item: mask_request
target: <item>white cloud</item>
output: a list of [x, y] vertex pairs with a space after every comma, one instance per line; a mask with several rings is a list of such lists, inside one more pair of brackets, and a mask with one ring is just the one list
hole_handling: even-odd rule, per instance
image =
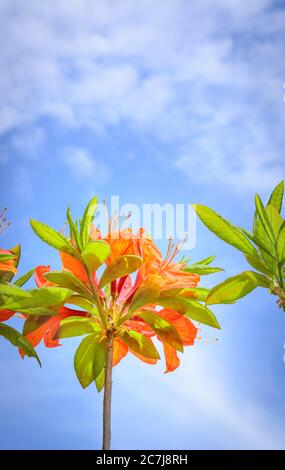
[[207, 182], [214, 180], [240, 192], [248, 188], [265, 189], [281, 178], [284, 168], [283, 161], [285, 110], [282, 96], [285, 67], [280, 59], [284, 52], [285, 12], [268, 0], [255, 0], [244, 2], [219, 0], [214, 4], [208, 0], [196, 2], [166, 0], [154, 2], [147, 0], [132, 1], [96, 0], [59, 0], [54, 7], [53, 2], [2, 0], [0, 10], [3, 39], [0, 54], [1, 75], [0, 80], [0, 133], [4, 135], [22, 126], [34, 125], [42, 118], [49, 117], [70, 128], [86, 126], [97, 132], [108, 131], [123, 123], [136, 133], [145, 134], [158, 141], [167, 141], [175, 148], [170, 155], [173, 165], [187, 176]]

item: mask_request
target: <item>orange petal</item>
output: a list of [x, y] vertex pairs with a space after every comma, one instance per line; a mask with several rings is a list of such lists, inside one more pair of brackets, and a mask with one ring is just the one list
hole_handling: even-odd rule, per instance
[[156, 312], [159, 316], [167, 320], [172, 323], [175, 328], [180, 336], [184, 345], [193, 345], [197, 334], [198, 330], [192, 322], [187, 318], [178, 312], [168, 309], [163, 309]]
[[45, 346], [49, 348], [60, 346], [59, 339], [54, 339], [54, 337], [59, 328], [60, 320], [61, 319], [56, 319], [58, 320], [54, 322], [46, 332], [43, 337]]
[[128, 352], [128, 346], [121, 340], [117, 338], [114, 342], [113, 355], [113, 366], [117, 365], [127, 354]]
[[6, 321], [7, 320], [12, 317], [15, 313], [16, 312], [12, 312], [9, 310], [2, 309], [1, 311], [0, 309], [0, 322]]
[[10, 260], [4, 263], [0, 263], [0, 271], [7, 271], [15, 273], [17, 273], [17, 269], [13, 265], [13, 260]]
[[129, 351], [135, 356], [143, 362], [153, 365], [156, 364], [158, 359], [152, 358], [147, 357], [139, 354], [136, 352], [135, 352], [129, 348]]
[[60, 319], [66, 318], [72, 316], [81, 316], [83, 317], [90, 316], [90, 314], [88, 312], [80, 310], [74, 309], [72, 309], [68, 307], [63, 306], [57, 312], [60, 317]]
[[88, 282], [88, 278], [83, 264], [77, 259], [65, 252], [60, 252], [60, 256], [63, 264], [63, 269], [67, 270], [73, 273], [77, 278], [86, 283]]
[[[61, 319], [57, 316], [54, 316], [48, 320], [35, 330], [31, 332], [26, 335], [27, 340], [31, 343], [33, 347], [36, 347], [41, 341], [47, 332], [51, 329], [57, 324], [57, 328]], [[20, 349], [20, 353], [23, 358], [25, 354]]]
[[46, 266], [40, 265], [35, 269], [34, 277], [36, 285], [40, 288], [42, 287], [46, 287], [55, 285], [55, 284], [47, 280], [44, 276], [45, 273], [50, 272], [50, 266]]
[[[14, 274], [17, 273], [17, 270], [15, 266], [14, 267], [15, 261], [12, 259], [0, 263], [0, 271], [4, 271], [13, 272]], [[0, 254], [4, 254], [16, 256], [9, 250], [8, 250], [0, 248]]]
[[176, 349], [169, 345], [163, 342], [163, 347], [165, 356], [166, 364], [166, 368], [165, 373], [171, 372], [175, 370], [180, 365], [180, 361], [178, 357]]

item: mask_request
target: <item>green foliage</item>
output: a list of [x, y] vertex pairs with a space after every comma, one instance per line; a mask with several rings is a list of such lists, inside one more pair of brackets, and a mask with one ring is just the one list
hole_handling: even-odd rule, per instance
[[106, 346], [105, 341], [100, 341], [98, 334], [90, 334], [83, 339], [76, 351], [74, 358], [74, 366], [77, 377], [82, 387], [85, 388], [91, 384], [98, 376], [101, 372], [104, 367], [105, 363], [106, 353]]
[[257, 193], [255, 197], [255, 209], [253, 225], [253, 233], [243, 228], [234, 226], [212, 210], [205, 206], [199, 205], [194, 206], [198, 215], [204, 224], [214, 233], [220, 238], [241, 251], [245, 256], [248, 262], [256, 271], [246, 271], [231, 278], [214, 287], [210, 292], [207, 298], [207, 304], [222, 303], [233, 302], [245, 296], [257, 287], [263, 287], [269, 289], [270, 292], [279, 297], [278, 303], [285, 311], [285, 292], [284, 277], [285, 255], [285, 222], [280, 213], [281, 213], [284, 191], [284, 181], [281, 181], [273, 191], [265, 207]]
[[88, 242], [89, 242], [90, 232], [91, 223], [92, 223], [94, 218], [98, 203], [98, 201], [97, 197], [94, 197], [88, 204], [83, 215], [80, 226], [80, 235], [82, 246], [84, 249]]
[[29, 357], [33, 357], [36, 359], [40, 366], [41, 366], [41, 364], [38, 356], [36, 352], [32, 346], [29, 342], [23, 335], [13, 328], [3, 323], [0, 323], [0, 335], [4, 337], [13, 345], [19, 348]]
[[89, 300], [79, 295], [72, 295], [68, 300], [68, 304], [75, 305], [85, 310], [94, 316], [98, 317], [99, 315], [97, 307]]
[[133, 255], [125, 255], [119, 257], [115, 259], [108, 265], [103, 273], [99, 283], [99, 287], [102, 288], [106, 285], [110, 283], [120, 277], [122, 277], [135, 271], [141, 266], [142, 260], [140, 257]]
[[222, 304], [231, 303], [245, 296], [257, 287], [259, 286], [264, 287], [269, 287], [268, 279], [261, 274], [259, 274], [251, 271], [247, 271], [227, 279], [223, 282], [214, 287], [210, 292], [207, 298], [207, 305], [218, 304]]
[[30, 270], [16, 280], [14, 284], [16, 286], [21, 287], [25, 284], [26, 284], [33, 275], [35, 271], [35, 269], [32, 269]]
[[78, 257], [78, 255], [76, 251], [66, 238], [61, 234], [56, 231], [47, 225], [38, 221], [31, 219], [30, 222], [32, 228], [39, 238], [41, 238], [44, 242], [60, 251], [68, 252], [70, 255]]
[[101, 329], [100, 325], [93, 320], [89, 318], [78, 316], [70, 317], [63, 319], [60, 323], [60, 327], [56, 335], [57, 338], [63, 338], [80, 336], [93, 333], [100, 333]]
[[211, 209], [203, 205], [195, 204], [193, 206], [203, 223], [220, 238], [238, 249], [246, 254], [256, 255], [256, 251], [254, 247], [247, 238], [240, 230], [239, 228], [235, 226], [218, 214]]
[[50, 281], [61, 287], [69, 289], [74, 292], [80, 294], [84, 296], [90, 296], [90, 293], [87, 288], [80, 279], [78, 279], [75, 275], [68, 271], [50, 271], [52, 272], [45, 273], [44, 277]]
[[[52, 307], [59, 307], [65, 303], [72, 294], [72, 290], [58, 287], [49, 287], [38, 289], [33, 289], [28, 291], [24, 291], [17, 287], [10, 285], [6, 285], [4, 289], [2, 283], [0, 286], [0, 295], [4, 291], [10, 296], [8, 298], [0, 308], [24, 313], [37, 314], [41, 311], [45, 312], [45, 308]], [[52, 310], [50, 310], [50, 314], [52, 314]]]
[[153, 343], [151, 339], [136, 331], [128, 330], [121, 334], [121, 337], [128, 346], [130, 350], [138, 354], [154, 359], [160, 359], [158, 352]]
[[105, 380], [105, 371], [104, 366], [101, 371], [97, 376], [95, 379], [95, 384], [98, 392], [99, 392], [103, 389]]
[[92, 241], [88, 243], [82, 251], [81, 254], [83, 260], [90, 272], [94, 272], [104, 263], [111, 253], [111, 249], [109, 244], [102, 240], [98, 240], [96, 241]]
[[79, 231], [77, 226], [73, 220], [71, 214], [70, 208], [68, 208], [67, 213], [67, 218], [69, 226], [70, 233], [70, 237], [72, 241], [73, 241], [79, 252], [81, 251], [82, 247], [82, 243]]
[[191, 264], [187, 264], [187, 267], [183, 269], [185, 270], [183, 271], [188, 272], [195, 273], [201, 275], [207, 275], [212, 274], [218, 272], [224, 271], [224, 269], [217, 267], [210, 266], [210, 265], [215, 258], [216, 257], [212, 256], [198, 262]]
[[0, 252], [0, 263], [3, 262], [4, 262], [15, 259], [15, 255], [11, 254], [1, 254]]

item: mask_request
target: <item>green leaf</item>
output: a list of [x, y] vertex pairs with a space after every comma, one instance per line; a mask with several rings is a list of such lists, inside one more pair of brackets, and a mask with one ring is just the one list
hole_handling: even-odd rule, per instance
[[[57, 287], [44, 287], [46, 288], [35, 289], [27, 291], [27, 296], [20, 296], [22, 297], [13, 296], [13, 298], [9, 298], [2, 307], [4, 309], [12, 310], [24, 313], [25, 310], [30, 309], [44, 307], [50, 307], [63, 305], [66, 300], [72, 295], [72, 291], [68, 289]], [[14, 289], [18, 289], [12, 285]], [[1, 292], [1, 286], [0, 287], [0, 294]]]
[[93, 221], [97, 207], [98, 203], [98, 198], [94, 197], [88, 204], [85, 210], [83, 217], [81, 221], [80, 232], [81, 239], [83, 248], [86, 246], [89, 241], [90, 235], [90, 228], [91, 224]]
[[279, 262], [283, 263], [281, 262], [284, 261], [285, 255], [285, 223], [284, 221], [280, 230], [277, 241], [277, 254]]
[[[264, 239], [264, 232], [260, 233], [260, 230], [257, 230], [260, 225], [260, 222], [258, 221], [255, 226], [255, 235], [250, 232], [242, 228], [240, 230], [252, 241], [260, 248], [262, 248], [268, 255], [273, 257], [273, 256], [270, 252], [272, 245], [272, 244], [265, 233], [265, 237], [266, 236]], [[251, 256], [258, 256], [258, 252], [256, 254]]]
[[68, 299], [68, 304], [74, 305], [78, 306], [84, 310], [85, 310], [89, 312], [94, 316], [97, 316], [98, 318], [99, 314], [97, 308], [93, 303], [85, 298], [78, 295], [74, 295]]
[[279, 213], [273, 205], [269, 204], [265, 209], [266, 215], [267, 213], [268, 220], [272, 229], [273, 234], [275, 239], [279, 238], [278, 237], [279, 232], [283, 222], [283, 220]]
[[185, 268], [183, 268], [183, 271], [191, 273], [194, 273], [202, 275], [207, 275], [212, 274], [218, 272], [224, 271], [224, 269], [217, 267], [208, 266], [208, 264], [191, 264], [193, 265], [189, 265]]
[[[269, 237], [257, 213], [254, 229], [254, 237], [258, 246], [259, 246], [261, 255], [267, 268], [273, 273], [277, 273], [277, 264], [276, 251], [275, 240]], [[273, 237], [274, 239], [274, 234]]]
[[73, 221], [70, 209], [69, 207], [67, 210], [67, 218], [69, 226], [70, 232], [70, 238], [73, 240], [79, 251], [81, 251], [82, 247], [82, 244], [78, 228], [74, 221]]
[[33, 230], [38, 236], [42, 240], [49, 245], [57, 249], [57, 250], [67, 252], [73, 256], [78, 257], [78, 255], [76, 251], [73, 247], [64, 236], [59, 233], [47, 225], [38, 221], [31, 219], [30, 223]]
[[79, 279], [72, 273], [68, 271], [53, 271], [44, 274], [45, 278], [61, 287], [63, 287], [71, 290], [84, 296], [89, 296], [91, 295], [89, 291], [80, 279]]
[[101, 371], [95, 379], [95, 384], [98, 392], [101, 393], [99, 392], [103, 389], [105, 380], [105, 371], [104, 366]]
[[95, 272], [104, 262], [111, 254], [111, 250], [110, 245], [106, 242], [102, 240], [93, 241], [88, 243], [82, 251], [81, 255], [84, 262], [90, 272]]
[[147, 323], [155, 332], [159, 338], [173, 347], [179, 351], [183, 352], [183, 345], [182, 340], [174, 326], [170, 322], [163, 318], [153, 312], [147, 310], [143, 310], [138, 313], [139, 317]]
[[205, 306], [194, 300], [189, 300], [188, 303], [188, 308], [186, 312], [185, 311], [185, 316], [191, 319], [200, 323], [202, 323], [214, 328], [220, 329], [220, 326], [216, 317], [210, 309], [209, 309]]
[[131, 304], [129, 308], [129, 313], [132, 313], [141, 308], [149, 304], [155, 303], [158, 298], [160, 294], [160, 285], [152, 281], [150, 281], [146, 283], [141, 285], [138, 289], [132, 300]]
[[[18, 311], [20, 313], [26, 314], [30, 316], [38, 316], [36, 317], [43, 316], [48, 316], [50, 317], [54, 315], [57, 315], [58, 312], [52, 308], [40, 307], [32, 307], [30, 308], [20, 307], [15, 311]], [[12, 310], [10, 306], [6, 309]]]
[[142, 258], [134, 255], [125, 255], [115, 259], [108, 265], [103, 273], [99, 283], [99, 287], [100, 289], [120, 277], [124, 276], [133, 272], [137, 270], [140, 266], [142, 262]]
[[0, 285], [0, 296], [6, 296], [12, 299], [26, 298], [30, 298], [31, 294], [30, 293], [26, 291], [21, 289], [21, 288], [11, 284], [1, 282]]
[[0, 263], [15, 259], [15, 255], [11, 254], [1, 254], [0, 252]]
[[160, 297], [157, 303], [162, 306], [168, 308], [176, 310], [181, 313], [195, 321], [205, 324], [212, 327], [220, 329], [220, 326], [215, 316], [208, 308], [196, 301], [179, 295], [172, 297]]
[[1, 323], [0, 324], [0, 335], [6, 338], [10, 343], [19, 348], [29, 357], [34, 357], [40, 365], [41, 367], [41, 363], [37, 354], [35, 350], [29, 342], [23, 335], [13, 328], [5, 324]]
[[[194, 288], [186, 288], [181, 290], [179, 294], [183, 296], [187, 297], [187, 294], [192, 293], [193, 295], [193, 299], [200, 301], [205, 302], [210, 290], [210, 289], [200, 287], [196, 287]], [[189, 296], [190, 298], [192, 297], [190, 296]]]
[[269, 288], [271, 284], [271, 279], [268, 278], [268, 277], [254, 271], [246, 271], [247, 276], [252, 279], [257, 283], [259, 287]]
[[23, 335], [25, 336], [30, 333], [34, 331], [45, 323], [50, 320], [51, 317], [48, 315], [29, 315], [25, 321], [23, 327]]
[[106, 346], [105, 342], [100, 342], [97, 334], [91, 334], [84, 338], [77, 349], [74, 358], [74, 366], [77, 377], [82, 387], [85, 388], [92, 383], [102, 370], [105, 364], [106, 356]]
[[208, 257], [198, 262], [194, 263], [195, 265], [199, 264], [204, 265], [208, 265], [212, 263], [215, 259], [217, 257], [213, 256], [209, 256], [211, 257]]
[[15, 286], [22, 287], [33, 275], [35, 271], [35, 269], [31, 269], [31, 270], [27, 272], [16, 280], [14, 283]]
[[244, 253], [249, 254], [256, 255], [256, 250], [239, 228], [233, 225], [228, 221], [208, 207], [198, 204], [192, 206], [196, 211], [202, 222], [214, 233], [220, 238], [224, 241], [228, 243]]
[[271, 204], [272, 205], [274, 206], [276, 210], [280, 213], [282, 208], [282, 204], [284, 191], [284, 180], [282, 180], [276, 187], [273, 191], [270, 197], [267, 205]]
[[93, 320], [89, 318], [78, 316], [74, 316], [63, 319], [60, 323], [60, 327], [56, 334], [55, 338], [64, 338], [71, 337], [80, 336], [92, 333], [100, 333], [101, 329], [100, 325]]
[[20, 244], [17, 244], [16, 246], [9, 250], [15, 255], [16, 258], [15, 261], [15, 267], [18, 267], [20, 261], [21, 255], [21, 248]]
[[267, 215], [262, 202], [258, 194], [256, 194], [255, 198], [255, 202], [257, 214], [260, 221], [262, 225], [264, 231], [272, 242], [274, 242], [275, 236], [274, 238], [274, 233]]
[[147, 357], [155, 359], [160, 359], [158, 352], [150, 338], [145, 336], [144, 335], [133, 330], [129, 330], [124, 332], [121, 336], [122, 340], [128, 345], [129, 349], [134, 351], [134, 352]]
[[247, 295], [258, 286], [269, 287], [269, 281], [265, 277], [260, 274], [251, 271], [247, 271], [234, 276], [229, 278], [216, 286], [211, 290], [207, 299], [207, 304], [210, 305], [214, 304], [231, 303]]
[[264, 263], [261, 258], [252, 256], [251, 255], [247, 255], [246, 258], [249, 264], [255, 269], [259, 271], [267, 276], [272, 276], [272, 273], [270, 269], [268, 269]]

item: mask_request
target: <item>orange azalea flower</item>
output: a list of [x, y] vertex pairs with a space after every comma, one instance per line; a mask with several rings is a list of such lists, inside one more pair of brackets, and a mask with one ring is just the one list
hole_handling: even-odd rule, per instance
[[146, 280], [151, 276], [154, 275], [160, 284], [161, 290], [165, 290], [175, 288], [181, 289], [184, 288], [195, 288], [200, 280], [200, 275], [182, 271], [186, 264], [182, 262], [178, 263], [173, 261], [179, 252], [182, 246], [182, 241], [175, 247], [171, 239], [169, 242], [167, 253], [164, 260], [158, 248], [150, 237], [141, 237], [141, 246], [143, 262], [140, 272], [142, 282]]
[[[17, 273], [17, 269], [15, 266], [14, 260], [12, 259], [11, 259], [1, 262], [0, 263], [0, 271], [8, 271], [14, 273], [14, 274]], [[10, 255], [14, 256], [14, 255], [11, 251], [4, 249], [0, 249], [0, 254], [6, 255]]]
[[[88, 316], [88, 313], [72, 309], [65, 307], [61, 307], [58, 311], [56, 315], [52, 316], [33, 331], [25, 335], [27, 339], [33, 347], [36, 347], [41, 341], [43, 339], [45, 346], [49, 348], [60, 346], [59, 339], [55, 338], [57, 332], [60, 326], [60, 321], [66, 318], [74, 316]], [[24, 352], [20, 351], [21, 356], [24, 357]]]
[[39, 287], [47, 287], [52, 286], [55, 284], [48, 280], [44, 277], [44, 274], [50, 272], [50, 266], [46, 266], [40, 265], [35, 269], [34, 276], [35, 282], [38, 288]]
[[[124, 325], [127, 329], [136, 331], [147, 337], [152, 337], [156, 336], [163, 344], [166, 363], [166, 372], [170, 372], [175, 370], [180, 365], [180, 361], [177, 354], [177, 350], [159, 337], [146, 322], [139, 318], [139, 314], [132, 320], [125, 321]], [[149, 309], [158, 316], [167, 320], [175, 328], [181, 339], [183, 345], [188, 346], [193, 345], [197, 334], [197, 329], [191, 321], [178, 312], [168, 309], [163, 309], [159, 311]], [[150, 358], [137, 353], [124, 343], [122, 339], [117, 338], [114, 343], [113, 360], [113, 365], [118, 364], [126, 355], [129, 350], [131, 352], [137, 357], [144, 362], [151, 364], [157, 364], [157, 359]]]
[[[187, 318], [178, 312], [168, 309], [163, 309], [159, 311], [158, 310], [157, 315], [169, 321], [175, 328], [179, 335], [182, 340], [182, 344], [186, 346], [193, 345], [197, 334], [198, 330], [192, 322]], [[163, 342], [163, 345], [166, 362], [166, 372], [170, 372], [176, 369], [180, 365], [180, 361], [178, 357], [176, 349], [171, 346], [165, 342]]]
[[[17, 271], [17, 270], [15, 266], [15, 263], [13, 259], [11, 259], [1, 262], [0, 263], [0, 271], [7, 272], [12, 272], [14, 275]], [[12, 317], [15, 313], [8, 310], [0, 309], [0, 322], [6, 321], [7, 320]], [[14, 256], [14, 255], [11, 251], [4, 249], [0, 249], [0, 254], [6, 255], [10, 255]]]
[[109, 244], [111, 249], [111, 253], [110, 257], [106, 260], [107, 264], [116, 258], [120, 256], [127, 255], [135, 255], [140, 256], [141, 252], [140, 243], [140, 231], [135, 235], [130, 227], [122, 230], [118, 230], [114, 231], [111, 229], [112, 223], [109, 223], [110, 228], [107, 235], [103, 238], [100, 231], [93, 224], [90, 232], [90, 236], [91, 240], [97, 240], [101, 239], [105, 241]]

